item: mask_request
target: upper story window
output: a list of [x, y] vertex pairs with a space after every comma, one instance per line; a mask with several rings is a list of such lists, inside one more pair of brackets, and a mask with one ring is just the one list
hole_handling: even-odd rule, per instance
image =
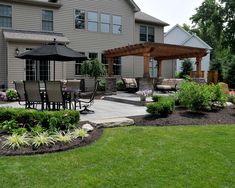
[[98, 14], [95, 12], [88, 12], [88, 31], [90, 31], [97, 32], [98, 30]]
[[43, 10], [42, 13], [42, 30], [45, 31], [53, 31], [53, 11], [47, 10]]
[[154, 27], [148, 26], [140, 26], [140, 41], [154, 42], [155, 38], [154, 33]]
[[4, 27], [11, 28], [12, 26], [12, 7], [7, 5], [1, 5], [0, 3], [0, 27]]
[[75, 29], [85, 29], [85, 12], [86, 11], [82, 10], [75, 9]]
[[110, 32], [110, 15], [106, 14], [101, 14], [101, 32], [108, 33]]
[[113, 16], [113, 34], [121, 34], [122, 30], [121, 16]]

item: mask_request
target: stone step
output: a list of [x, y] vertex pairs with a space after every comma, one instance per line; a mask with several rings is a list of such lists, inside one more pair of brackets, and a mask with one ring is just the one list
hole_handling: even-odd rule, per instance
[[129, 118], [111, 118], [109, 119], [97, 120], [89, 121], [89, 123], [98, 128], [107, 128], [120, 127], [134, 125], [134, 120], [133, 120]]

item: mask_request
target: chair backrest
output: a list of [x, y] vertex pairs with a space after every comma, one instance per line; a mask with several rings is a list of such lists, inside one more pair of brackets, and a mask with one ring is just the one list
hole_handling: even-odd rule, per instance
[[45, 81], [45, 88], [48, 102], [53, 102], [62, 103], [64, 101], [63, 98], [62, 87], [62, 83], [59, 81]]
[[66, 84], [66, 88], [69, 90], [80, 90], [80, 86], [81, 80], [67, 80]]
[[42, 97], [40, 91], [40, 82], [38, 81], [24, 81], [25, 96], [27, 101], [30, 102], [42, 102]]
[[18, 95], [19, 101], [25, 101], [25, 95], [24, 82], [22, 81], [14, 81], [15, 87], [16, 90]]
[[123, 81], [127, 89], [128, 88], [137, 88], [138, 86], [135, 78], [122, 78]]
[[89, 101], [90, 103], [94, 100], [96, 92], [98, 87], [99, 81], [96, 81], [95, 84], [94, 89], [91, 96]]

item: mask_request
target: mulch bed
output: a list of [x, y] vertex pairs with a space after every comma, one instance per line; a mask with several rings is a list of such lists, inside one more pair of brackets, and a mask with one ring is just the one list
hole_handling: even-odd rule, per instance
[[[140, 126], [165, 126], [188, 125], [200, 125], [231, 124], [235, 124], [235, 107], [234, 105], [224, 109], [216, 111], [210, 112], [197, 113], [193, 113], [186, 109], [181, 107], [177, 107], [173, 113], [167, 117], [163, 118], [155, 118], [148, 116], [139, 116], [129, 117], [135, 121], [135, 125]], [[99, 139], [103, 132], [103, 129], [95, 129], [89, 133], [89, 137], [88, 137], [83, 140], [77, 139], [67, 144], [56, 143], [56, 144], [49, 147], [41, 147], [37, 149], [32, 148], [32, 146], [14, 150], [6, 148], [2, 148], [2, 142], [4, 139], [4, 135], [0, 135], [0, 155], [9, 155], [7, 156], [16, 155], [27, 155], [40, 154], [49, 153], [68, 150], [73, 148], [85, 146]], [[81, 125], [87, 122], [80, 122]]]
[[0, 137], [0, 156], [3, 155], [7, 156], [24, 155], [30, 155], [39, 154], [50, 153], [55, 152], [64, 151], [75, 148], [85, 146], [94, 142], [98, 139], [99, 139], [103, 132], [103, 130], [101, 129], [94, 129], [93, 131], [89, 133], [89, 136], [83, 139], [78, 139], [74, 140], [71, 142], [66, 144], [58, 143], [55, 144], [48, 147], [44, 146], [45, 147], [40, 147], [37, 149], [33, 148], [32, 146], [28, 147], [24, 147], [19, 149], [9, 149], [6, 147], [2, 148], [2, 141], [4, 140], [4, 136], [2, 134]]
[[184, 108], [180, 107], [176, 107], [176, 109], [172, 114], [165, 118], [155, 118], [148, 116], [141, 116], [129, 117], [134, 120], [136, 125], [143, 126], [161, 126], [188, 125], [205, 125], [226, 124], [235, 124], [235, 106], [233, 105], [234, 106], [227, 107], [224, 109], [216, 111], [211, 112], [195, 113], [191, 112], [188, 110]]

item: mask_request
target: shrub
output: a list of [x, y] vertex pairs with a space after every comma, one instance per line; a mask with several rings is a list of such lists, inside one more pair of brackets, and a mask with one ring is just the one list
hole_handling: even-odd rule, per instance
[[99, 81], [98, 87], [98, 91], [105, 91], [106, 83], [107, 82], [103, 79]]
[[118, 91], [125, 91], [126, 89], [124, 82], [121, 80], [117, 80], [116, 85]]
[[15, 89], [8, 89], [6, 92], [6, 94], [7, 100], [12, 101], [17, 99], [18, 97], [17, 93]]
[[151, 114], [151, 116], [156, 117], [165, 117], [172, 113], [173, 113], [175, 106], [175, 102], [173, 98], [171, 97], [159, 97], [157, 102], [152, 103], [148, 104], [147, 105], [147, 112]]
[[204, 111], [209, 111], [213, 109], [213, 108], [224, 107], [224, 104], [226, 100], [226, 96], [223, 92], [219, 85], [212, 85], [200, 84], [193, 82], [187, 82], [187, 81], [183, 83], [182, 84], [177, 94], [178, 95], [177, 97], [180, 103], [181, 104], [186, 107], [193, 111], [197, 112]]
[[17, 122], [17, 126], [20, 127], [25, 127], [29, 132], [33, 127], [38, 126], [40, 126], [46, 129], [57, 130], [63, 130], [68, 129], [72, 127], [78, 123], [80, 119], [80, 113], [77, 111], [66, 110], [56, 111], [41, 111], [24, 109], [16, 108], [0, 108], [0, 124], [5, 121], [15, 120]]
[[0, 129], [3, 130], [8, 131], [6, 132], [12, 133], [15, 129], [19, 128], [16, 120], [12, 119], [14, 120], [6, 120], [0, 124]]
[[232, 103], [235, 104], [235, 96], [233, 95], [229, 95], [227, 101]]

